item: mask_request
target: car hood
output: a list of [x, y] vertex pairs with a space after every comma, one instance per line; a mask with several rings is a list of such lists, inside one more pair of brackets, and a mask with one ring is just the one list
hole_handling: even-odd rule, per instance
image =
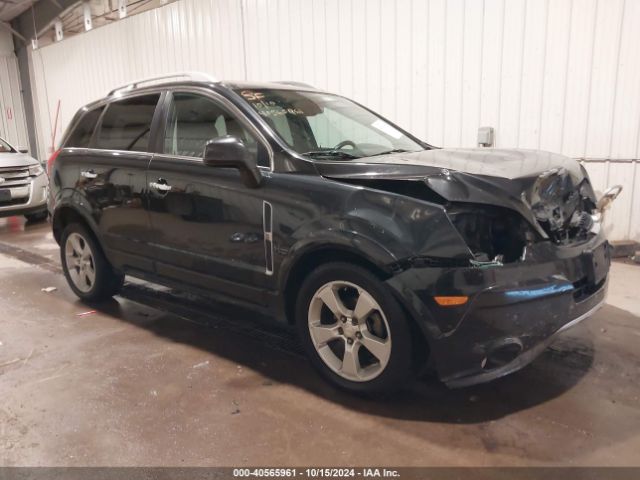
[[25, 167], [33, 165], [38, 163], [36, 160], [27, 154], [19, 153], [0, 153], [0, 168], [11, 167]]
[[478, 148], [474, 149], [435, 149], [409, 153], [401, 153], [370, 157], [349, 161], [316, 162], [317, 172], [328, 178], [365, 185], [370, 181], [421, 181], [446, 201], [490, 204], [510, 208], [519, 212], [542, 233], [546, 235], [539, 222], [550, 222], [550, 216], [555, 215], [555, 225], [565, 225], [584, 198], [595, 203], [595, 196], [584, 168], [577, 161], [561, 155], [543, 151], [527, 150]]
[[562, 155], [536, 150], [476, 148], [478, 149], [434, 149], [417, 152], [401, 153], [369, 157], [350, 161], [317, 162], [316, 166], [322, 175], [332, 177], [418, 178], [440, 173], [442, 169], [487, 177], [493, 177], [511, 180], [536, 175], [557, 167], [563, 167], [578, 173], [580, 169], [578, 162]]

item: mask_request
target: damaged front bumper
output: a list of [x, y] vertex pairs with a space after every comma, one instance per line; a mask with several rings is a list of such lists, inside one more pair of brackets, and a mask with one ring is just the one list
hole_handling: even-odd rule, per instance
[[[546, 348], [554, 336], [593, 314], [604, 303], [607, 287], [607, 278], [610, 262], [610, 247], [603, 234], [599, 234], [577, 245], [559, 246], [549, 242], [543, 242], [530, 246], [520, 261], [484, 268], [473, 267], [459, 268], [429, 268], [412, 267], [394, 276], [387, 281], [418, 321], [429, 344], [431, 360], [440, 378], [450, 387], [461, 387], [493, 380], [524, 367]], [[464, 305], [440, 306], [433, 299], [440, 295], [468, 296], [468, 300]]]

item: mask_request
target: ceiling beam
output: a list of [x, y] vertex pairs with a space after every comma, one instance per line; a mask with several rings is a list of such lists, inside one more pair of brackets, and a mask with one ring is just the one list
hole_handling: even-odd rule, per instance
[[50, 26], [60, 14], [79, 0], [50, 0], [48, 1], [40, 1], [33, 3], [31, 7], [11, 21], [11, 26], [16, 33], [19, 34], [21, 39], [31, 39], [36, 37], [37, 32], [42, 31], [45, 27]]
[[28, 41], [24, 36], [19, 33], [19, 32], [12, 28], [10, 24], [6, 22], [0, 22], [0, 27], [4, 28], [11, 32], [14, 35], [24, 42], [27, 43]]

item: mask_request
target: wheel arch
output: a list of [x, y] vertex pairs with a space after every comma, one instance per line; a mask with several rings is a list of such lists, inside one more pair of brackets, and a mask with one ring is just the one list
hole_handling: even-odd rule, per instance
[[105, 250], [102, 241], [97, 233], [97, 226], [92, 218], [87, 214], [78, 208], [72, 205], [67, 204], [58, 207], [54, 212], [52, 218], [52, 229], [54, 238], [60, 246], [63, 230], [71, 223], [79, 223], [86, 227], [89, 232], [93, 237], [104, 252]]
[[390, 277], [391, 273], [372, 259], [362, 253], [338, 244], [326, 244], [310, 247], [297, 255], [283, 275], [282, 288], [284, 303], [284, 312], [288, 324], [293, 325], [295, 321], [295, 305], [297, 298], [296, 289], [313, 270], [326, 263], [333, 262], [341, 262], [352, 263], [366, 269], [383, 281]]

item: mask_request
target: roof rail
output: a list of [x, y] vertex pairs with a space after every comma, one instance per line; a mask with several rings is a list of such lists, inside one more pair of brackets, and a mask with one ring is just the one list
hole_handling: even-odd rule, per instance
[[272, 83], [287, 85], [299, 87], [308, 88], [315, 90], [317, 90], [317, 88], [312, 85], [303, 82], [293, 81], [275, 81]]
[[211, 82], [214, 83], [218, 82], [219, 80], [208, 74], [200, 72], [191, 71], [189, 72], [177, 72], [140, 79], [127, 83], [111, 90], [108, 94], [108, 97], [122, 90], [129, 90], [137, 87], [144, 83], [148, 83], [173, 78], [181, 78], [185, 77], [193, 81]]

